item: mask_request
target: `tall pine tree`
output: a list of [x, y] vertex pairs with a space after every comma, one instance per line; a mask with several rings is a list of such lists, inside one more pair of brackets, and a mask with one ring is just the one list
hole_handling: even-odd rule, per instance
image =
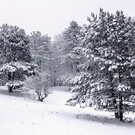
[[86, 58], [86, 62], [81, 65], [82, 69], [82, 74], [79, 75], [73, 83], [77, 85], [72, 89], [78, 93], [68, 101], [75, 104], [79, 103], [83, 104], [87, 106], [94, 106], [99, 109], [104, 109], [115, 113], [115, 117], [123, 121], [123, 115], [125, 112], [134, 111], [134, 98], [135, 93], [134, 88], [134, 74], [135, 42], [135, 24], [130, 17], [125, 17], [122, 11], [121, 12], [117, 11], [116, 14], [111, 14], [100, 9], [99, 16], [92, 14], [92, 19], [88, 18], [90, 24], [86, 28], [86, 33], [81, 45], [82, 47], [82, 53]]

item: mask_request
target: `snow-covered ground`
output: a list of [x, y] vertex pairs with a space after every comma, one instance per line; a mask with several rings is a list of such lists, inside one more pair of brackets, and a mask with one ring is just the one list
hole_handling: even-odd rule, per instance
[[0, 87], [0, 135], [128, 135], [126, 134], [134, 135], [135, 133], [135, 124], [131, 124], [127, 123], [125, 124], [118, 121], [114, 120], [112, 114], [105, 112], [99, 111], [95, 111], [89, 108], [81, 109], [78, 107], [74, 107], [66, 106], [64, 103], [70, 98], [72, 94], [67, 91], [68, 87], [58, 87], [52, 88], [53, 92], [53, 93], [48, 96], [43, 103], [30, 99], [28, 94], [22, 94], [18, 92], [9, 94], [6, 89], [5, 87]]

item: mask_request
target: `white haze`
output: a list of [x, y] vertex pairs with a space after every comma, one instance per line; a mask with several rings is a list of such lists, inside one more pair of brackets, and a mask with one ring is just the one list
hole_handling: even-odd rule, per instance
[[107, 11], [114, 12], [117, 10], [123, 10], [126, 15], [132, 16], [134, 17], [135, 10], [134, 5], [135, 5], [135, 1], [133, 0], [0, 0], [0, 25], [4, 24], [2, 23], [7, 23], [11, 25], [16, 25], [20, 27], [25, 29], [25, 30], [28, 34], [33, 31], [40, 31], [44, 34], [47, 34], [46, 33], [50, 36], [54, 36], [54, 35], [59, 33], [65, 29], [68, 25], [70, 21], [74, 20], [78, 22], [81, 25], [87, 23], [87, 17], [91, 15], [91, 12], [98, 13], [100, 7]]

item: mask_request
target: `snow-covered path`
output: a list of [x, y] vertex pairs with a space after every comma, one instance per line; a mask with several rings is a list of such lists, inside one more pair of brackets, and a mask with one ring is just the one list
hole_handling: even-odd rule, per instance
[[[88, 108], [84, 109], [81, 109], [77, 107], [64, 106], [66, 102], [72, 94], [67, 91], [63, 91], [67, 87], [57, 87], [55, 88], [51, 88], [53, 89], [53, 93], [48, 96], [43, 103], [36, 101], [30, 100], [30, 99], [18, 96], [19, 97], [15, 96], [8, 95], [6, 90], [0, 89], [0, 135], [109, 135], [107, 134], [112, 135], [126, 135], [130, 133], [130, 135], [134, 135], [135, 133], [135, 125], [131, 125], [121, 124], [120, 122], [116, 122], [113, 120], [109, 120], [106, 118], [110, 117], [110, 114], [102, 112], [96, 112]], [[94, 116], [99, 114], [99, 117]]]

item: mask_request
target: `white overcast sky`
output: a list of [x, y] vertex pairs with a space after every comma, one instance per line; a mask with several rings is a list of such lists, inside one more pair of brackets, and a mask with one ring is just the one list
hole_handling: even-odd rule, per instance
[[70, 21], [74, 20], [78, 22], [81, 25], [86, 23], [87, 21], [87, 17], [91, 15], [91, 12], [98, 13], [100, 7], [102, 7], [105, 11], [109, 11], [113, 13], [117, 10], [123, 10], [126, 15], [130, 16], [135, 17], [135, 0], [0, 0], [0, 25], [4, 24], [2, 23], [7, 23], [11, 25], [16, 25], [20, 27], [20, 28], [24, 28], [27, 34], [28, 34], [33, 31], [41, 31], [42, 35], [47, 33], [48, 35], [53, 37], [56, 34], [60, 33], [68, 26]]

